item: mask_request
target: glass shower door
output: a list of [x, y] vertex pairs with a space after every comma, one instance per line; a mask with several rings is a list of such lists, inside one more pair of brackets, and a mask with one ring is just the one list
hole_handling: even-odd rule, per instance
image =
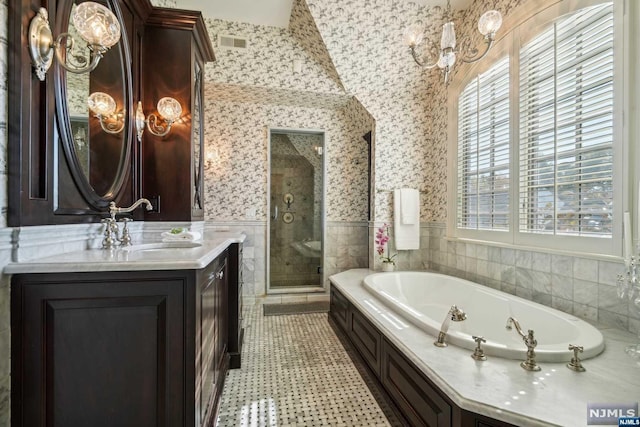
[[323, 234], [323, 197], [324, 191], [323, 134], [311, 133], [281, 132], [271, 131], [270, 140], [270, 181], [269, 196], [271, 213], [269, 224], [269, 290], [288, 290], [322, 286]]

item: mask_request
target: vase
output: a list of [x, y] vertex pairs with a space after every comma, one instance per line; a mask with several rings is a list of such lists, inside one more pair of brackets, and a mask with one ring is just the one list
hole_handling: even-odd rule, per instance
[[395, 263], [391, 262], [382, 262], [382, 271], [385, 272], [391, 272], [395, 270]]

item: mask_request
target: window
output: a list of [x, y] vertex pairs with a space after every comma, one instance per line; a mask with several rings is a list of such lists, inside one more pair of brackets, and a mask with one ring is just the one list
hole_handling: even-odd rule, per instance
[[519, 228], [520, 232], [578, 235], [612, 236], [613, 178], [613, 9], [611, 3], [582, 10], [562, 20], [526, 45], [520, 52], [520, 205]]
[[[457, 114], [456, 205], [456, 229], [459, 236], [507, 242], [559, 247], [547, 240], [559, 235], [569, 246], [564, 249], [590, 250], [605, 238], [613, 237], [614, 184], [618, 179], [614, 174], [614, 139], [615, 128], [614, 123], [614, 3], [602, 3], [563, 16], [519, 45], [520, 37], [531, 30], [528, 23], [524, 23], [501, 51], [510, 53], [491, 64], [489, 69], [468, 81], [459, 93], [454, 110]], [[568, 239], [593, 239], [586, 246]]]
[[509, 167], [509, 59], [507, 56], [487, 71], [473, 79], [465, 88], [460, 96], [458, 108], [458, 227], [468, 229], [509, 230]]

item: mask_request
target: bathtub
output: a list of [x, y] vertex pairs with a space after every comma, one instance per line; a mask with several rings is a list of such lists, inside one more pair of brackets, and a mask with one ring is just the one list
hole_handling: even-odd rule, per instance
[[505, 328], [508, 317], [512, 316], [518, 320], [523, 330], [534, 329], [538, 344], [535, 350], [538, 362], [559, 362], [570, 361], [573, 353], [568, 350], [569, 344], [583, 346], [584, 350], [579, 357], [586, 359], [600, 354], [604, 349], [603, 335], [596, 328], [584, 321], [573, 316], [545, 306], [462, 279], [435, 273], [423, 272], [373, 273], [364, 279], [363, 286], [401, 316], [436, 338], [450, 306], [456, 305], [467, 313], [467, 319], [461, 322], [450, 322], [446, 340], [450, 344], [472, 350], [476, 347], [472, 336], [482, 336], [488, 341], [482, 345], [486, 354], [505, 358], [525, 360], [526, 346], [514, 327], [511, 331]]

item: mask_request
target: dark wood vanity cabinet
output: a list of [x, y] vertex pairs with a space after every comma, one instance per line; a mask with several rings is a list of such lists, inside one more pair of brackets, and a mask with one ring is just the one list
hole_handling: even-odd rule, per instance
[[218, 258], [205, 269], [199, 273], [199, 280], [200, 316], [198, 316], [201, 343], [198, 347], [201, 358], [201, 369], [200, 384], [196, 384], [196, 389], [200, 389], [200, 423], [195, 425], [209, 426], [214, 424], [217, 410], [218, 399], [221, 393], [229, 363], [227, 349], [228, 301], [228, 285], [229, 263], [227, 253]]
[[226, 284], [228, 257], [226, 250], [204, 270], [143, 271], [80, 273], [24, 274], [13, 276], [11, 285], [12, 371], [12, 426], [198, 426], [213, 425], [228, 365], [227, 344]]
[[146, 130], [143, 136], [142, 153], [142, 195], [153, 201], [159, 200], [159, 210], [145, 214], [145, 220], [162, 221], [185, 221], [202, 220], [204, 216], [204, 116], [203, 93], [204, 64], [214, 60], [214, 53], [201, 13], [175, 9], [155, 8], [146, 20], [143, 44], [151, 47], [142, 52], [143, 88], [143, 107], [146, 114], [156, 112], [156, 104], [162, 97], [172, 97], [179, 101], [183, 109], [182, 117], [172, 125], [170, 132], [165, 136], [156, 136]]
[[229, 249], [229, 262], [232, 267], [229, 271], [228, 292], [229, 290], [228, 307], [229, 313], [228, 336], [228, 350], [230, 358], [230, 369], [241, 368], [241, 353], [243, 338], [243, 319], [242, 315], [243, 305], [242, 299], [243, 287], [243, 243], [233, 243]]
[[514, 427], [507, 423], [465, 410], [459, 407], [444, 393], [408, 358], [355, 306], [332, 284], [330, 292], [330, 310], [329, 317], [338, 331], [345, 335], [349, 343], [357, 351], [352, 353], [361, 360], [370, 372], [380, 391], [407, 425], [425, 427], [460, 426], [469, 427]]
[[[30, 23], [40, 7], [47, 8], [49, 21], [54, 35], [70, 33], [71, 12], [78, 0], [12, 0], [8, 3], [8, 160], [8, 225], [15, 226], [98, 222], [106, 215], [111, 200], [119, 206], [128, 206], [141, 197], [149, 197], [157, 208], [155, 212], [144, 216], [145, 220], [170, 221], [202, 220], [204, 207], [203, 86], [204, 63], [214, 60], [213, 49], [201, 12], [154, 7], [149, 0], [96, 0], [114, 13], [120, 24], [121, 40], [106, 52], [95, 69], [87, 74], [67, 73], [56, 58], [42, 82], [34, 72], [28, 43]], [[146, 126], [140, 142], [135, 121], [138, 102], [142, 102], [145, 118], [158, 114], [156, 105], [162, 97], [173, 97], [181, 104], [182, 114], [165, 137], [154, 136]], [[96, 116], [86, 113], [86, 100], [91, 92], [106, 92], [116, 100], [117, 113], [122, 119], [122, 131], [105, 133]], [[141, 210], [131, 213], [137, 219], [144, 218]], [[158, 124], [162, 126], [167, 122], [160, 118]]]

